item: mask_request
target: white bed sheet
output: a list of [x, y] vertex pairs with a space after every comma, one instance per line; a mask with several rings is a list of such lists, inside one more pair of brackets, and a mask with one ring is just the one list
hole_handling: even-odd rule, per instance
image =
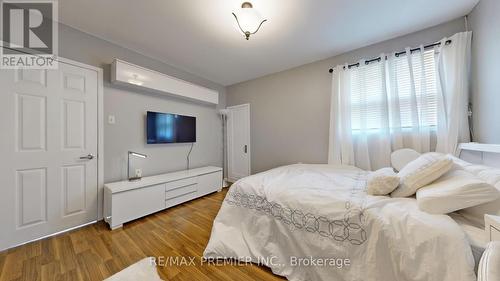
[[476, 270], [479, 263], [480, 259], [482, 255], [485, 250], [487, 243], [489, 242], [483, 226], [479, 225], [474, 221], [465, 217], [459, 213], [453, 213], [449, 216], [454, 219], [456, 223], [460, 226], [466, 235], [467, 239], [470, 244], [475, 261], [476, 265]]
[[[281, 167], [242, 179], [231, 187], [214, 222], [211, 237], [204, 253], [206, 258], [232, 258], [266, 264], [274, 273], [292, 280], [383, 280], [470, 281], [475, 280], [474, 261], [471, 248], [465, 234], [456, 222], [447, 215], [431, 215], [420, 211], [414, 198], [392, 198], [381, 196], [370, 196], [366, 194], [366, 172], [353, 167], [321, 165], [305, 165], [301, 164]], [[351, 266], [340, 268], [333, 266], [299, 266], [290, 262], [295, 258], [327, 258], [349, 259]]]

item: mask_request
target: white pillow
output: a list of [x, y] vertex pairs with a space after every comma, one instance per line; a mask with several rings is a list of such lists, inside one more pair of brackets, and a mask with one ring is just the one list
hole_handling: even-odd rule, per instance
[[398, 186], [399, 182], [399, 177], [392, 168], [383, 168], [376, 171], [370, 173], [367, 178], [367, 193], [371, 195], [386, 195], [392, 192]]
[[[484, 214], [488, 214], [500, 216], [500, 198], [493, 201], [465, 209], [460, 211], [461, 214], [477, 223], [477, 224], [482, 225], [484, 224]], [[494, 186], [500, 191], [500, 170], [498, 169], [490, 168], [485, 170], [480, 171], [477, 176], [486, 182]]]
[[467, 171], [473, 174], [474, 175], [478, 176], [480, 172], [487, 170], [491, 170], [491, 167], [485, 166], [483, 165], [473, 164], [451, 155], [452, 154], [448, 154], [448, 157], [453, 160], [453, 161], [456, 166], [456, 168], [459, 168]]
[[406, 197], [414, 195], [418, 189], [432, 182], [450, 170], [454, 162], [448, 157], [439, 153], [426, 153], [409, 163], [399, 172], [400, 182], [399, 187], [390, 195], [393, 197]]
[[462, 167], [463, 169], [466, 166], [474, 165], [470, 163], [455, 156], [451, 154], [446, 155], [451, 159], [452, 159], [454, 163]]
[[410, 162], [418, 158], [421, 154], [413, 149], [409, 149], [405, 148], [406, 149], [400, 149], [395, 151], [391, 153], [391, 163], [392, 167], [398, 171], [401, 171], [403, 167], [407, 165]]
[[103, 281], [135, 281], [139, 280], [158, 281], [164, 281], [160, 277], [157, 271], [155, 258], [151, 257], [148, 257], [141, 260], [106, 279]]
[[493, 242], [489, 242], [482, 256], [479, 264], [478, 273], [478, 281], [495, 281], [500, 280], [500, 242], [497, 241]]
[[432, 183], [419, 189], [416, 194], [418, 207], [423, 211], [433, 214], [445, 214], [469, 207], [475, 206], [495, 200], [500, 196], [500, 192], [496, 188], [470, 173], [464, 170], [452, 170], [441, 177]]

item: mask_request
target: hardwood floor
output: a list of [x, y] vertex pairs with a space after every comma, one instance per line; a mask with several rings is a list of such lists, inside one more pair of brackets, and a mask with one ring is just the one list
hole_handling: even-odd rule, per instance
[[201, 264], [200, 258], [208, 241], [213, 221], [228, 190], [223, 191], [171, 208], [124, 225], [123, 229], [111, 231], [105, 223], [101, 222], [66, 233], [17, 247], [0, 253], [0, 281], [21, 280], [102, 280], [121, 270], [145, 257], [187, 257], [196, 257], [194, 265], [186, 265], [172, 266], [168, 265], [158, 266], [158, 271], [162, 279], [167, 280], [284, 280], [272, 274], [269, 269], [253, 265], [226, 265], [222, 266]]

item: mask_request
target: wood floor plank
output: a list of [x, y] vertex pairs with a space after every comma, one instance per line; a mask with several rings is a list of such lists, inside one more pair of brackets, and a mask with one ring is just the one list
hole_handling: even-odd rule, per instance
[[195, 264], [158, 264], [157, 269], [161, 278], [167, 281], [192, 280], [196, 281], [215, 280], [239, 280], [243, 281], [260, 280], [283, 280], [283, 278], [273, 275], [269, 269], [255, 265], [237, 265], [233, 264], [217, 265], [202, 263], [201, 258], [210, 236], [213, 221], [218, 212], [228, 190], [206, 196], [125, 224], [122, 229], [111, 231], [103, 221], [66, 233], [17, 247], [0, 253], [0, 281], [40, 280], [45, 281], [60, 280], [83, 281], [101, 280], [114, 274], [142, 259], [149, 256], [159, 258], [195, 258]]
[[57, 279], [57, 278], [61, 273], [60, 266], [59, 262], [55, 261], [52, 261], [52, 262], [44, 264], [41, 265], [41, 281], [49, 281]]
[[56, 249], [55, 241], [56, 237], [49, 237], [51, 238], [44, 239], [40, 241], [41, 243], [41, 258], [42, 258], [41, 262], [42, 266], [46, 264], [48, 264], [54, 262], [54, 260], [58, 259], [58, 253]]
[[100, 281], [104, 279], [108, 275], [106, 269], [104, 273], [102, 269], [99, 265], [103, 265], [103, 261], [96, 255], [89, 250], [82, 252], [77, 254], [78, 270], [84, 280], [93, 281]]
[[61, 272], [64, 273], [72, 271], [76, 269], [77, 267], [76, 257], [76, 253], [74, 252], [71, 240], [68, 234], [64, 234], [55, 239], [55, 244], [57, 259], [61, 266]]
[[60, 281], [70, 281], [68, 280], [77, 281], [84, 281], [83, 277], [81, 275], [78, 271], [78, 269], [74, 269], [58, 275], [57, 275], [55, 279], [53, 280]]
[[21, 278], [22, 274], [23, 262], [25, 259], [23, 248], [25, 246], [21, 246], [16, 248], [8, 250], [7, 253], [2, 271], [0, 274], [0, 280], [3, 281], [15, 280]]
[[5, 262], [7, 255], [7, 251], [3, 251], [5, 252], [0, 252], [0, 279], [1, 281], [1, 277]]
[[22, 272], [21, 280], [30, 280], [37, 281], [41, 280], [41, 257], [39, 256], [36, 256], [23, 261]]

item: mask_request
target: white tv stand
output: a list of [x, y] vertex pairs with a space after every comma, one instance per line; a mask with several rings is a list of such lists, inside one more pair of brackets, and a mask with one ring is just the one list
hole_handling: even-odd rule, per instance
[[145, 177], [138, 181], [125, 181], [110, 183], [104, 185], [104, 219], [109, 225], [111, 229], [121, 228], [124, 223], [159, 211], [182, 203], [208, 194], [216, 191], [220, 191], [222, 187], [222, 168], [218, 167], [208, 166], [188, 170], [184, 170], [155, 176]]

